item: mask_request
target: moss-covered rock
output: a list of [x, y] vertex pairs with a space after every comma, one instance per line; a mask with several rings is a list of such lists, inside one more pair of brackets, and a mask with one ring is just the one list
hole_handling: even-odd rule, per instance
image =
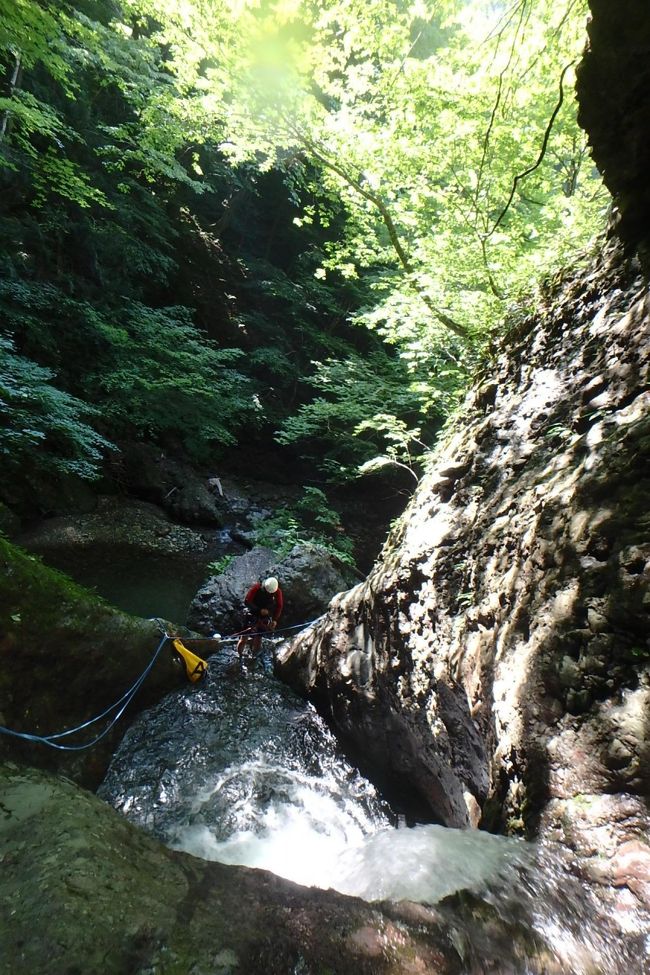
[[[44, 566], [39, 560], [0, 538], [0, 723], [17, 731], [45, 735], [72, 728], [105, 710], [123, 695], [148, 665], [161, 640], [161, 628], [156, 622], [131, 617], [117, 611], [63, 575]], [[119, 724], [96, 746], [87, 752], [62, 752], [0, 734], [0, 754], [19, 757], [43, 768], [57, 768], [90, 787], [101, 780], [111, 755], [126, 728], [128, 717], [154, 701], [186, 679], [169, 649], [164, 648], [153, 669]], [[102, 729], [102, 723], [69, 740], [74, 744], [89, 740]]]
[[162, 509], [151, 503], [123, 497], [102, 496], [97, 498], [95, 508], [89, 512], [75, 512], [45, 519], [14, 539], [19, 545], [46, 558], [61, 552], [109, 546], [131, 548], [134, 553], [149, 553], [159, 555], [199, 555], [207, 550], [208, 542], [204, 534], [172, 521]]

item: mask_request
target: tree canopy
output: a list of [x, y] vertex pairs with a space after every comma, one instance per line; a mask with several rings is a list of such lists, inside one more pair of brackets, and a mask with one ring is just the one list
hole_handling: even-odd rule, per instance
[[62, 437], [52, 434], [50, 389], [56, 389], [68, 460], [83, 474], [97, 469], [101, 449], [131, 436], [181, 444], [198, 459], [259, 434], [299, 450], [329, 478], [345, 478], [378, 455], [408, 464], [429, 445], [465, 387], [472, 369], [509, 306], [525, 300], [540, 279], [578, 256], [602, 225], [607, 200], [577, 122], [572, 73], [585, 41], [586, 0], [515, 0], [323, 0], [65, 0], [0, 0], [0, 47], [5, 71], [0, 110], [0, 234], [3, 240], [0, 404], [8, 416], [0, 447], [7, 456], [37, 438], [57, 458]]
[[482, 332], [503, 314], [503, 301], [532, 286], [551, 262], [571, 257], [597, 225], [605, 200], [596, 174], [586, 159], [586, 138], [576, 125], [572, 70], [584, 46], [587, 2], [576, 0], [560, 6], [544, 0], [520, 0], [511, 6], [485, 0], [354, 3], [348, 0], [315, 4], [294, 2], [214, 4], [168, 1], [160, 41], [171, 41], [170, 66], [187, 87], [187, 113], [197, 137], [219, 130], [224, 151], [233, 163], [252, 162], [261, 169], [275, 167], [308, 184], [313, 201], [297, 221], [327, 220], [328, 195], [346, 201], [350, 215], [343, 234], [331, 243], [319, 274], [335, 268], [350, 276], [374, 270], [388, 335], [407, 316], [403, 295], [414, 295], [407, 312], [429, 322], [431, 334], [442, 327], [465, 339]]

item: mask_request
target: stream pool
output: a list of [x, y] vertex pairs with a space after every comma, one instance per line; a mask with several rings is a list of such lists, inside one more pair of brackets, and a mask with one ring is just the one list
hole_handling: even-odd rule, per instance
[[67, 550], [63, 548], [45, 553], [43, 557], [47, 564], [64, 572], [74, 580], [94, 592], [120, 610], [144, 618], [160, 617], [180, 625], [185, 624], [191, 601], [209, 573], [208, 564], [219, 556], [226, 548], [214, 545], [206, 552], [196, 555], [146, 553], [141, 549], [125, 545], [95, 545]]

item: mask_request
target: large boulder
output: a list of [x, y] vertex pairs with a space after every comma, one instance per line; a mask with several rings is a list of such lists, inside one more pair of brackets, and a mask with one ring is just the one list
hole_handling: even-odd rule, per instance
[[[147, 668], [162, 638], [159, 624], [121, 613], [62, 575], [0, 538], [0, 724], [17, 731], [44, 736], [73, 728], [102, 713], [121, 698]], [[150, 673], [122, 717], [92, 749], [75, 751], [63, 751], [6, 735], [0, 735], [0, 755], [18, 758], [46, 768], [55, 768], [91, 788], [102, 780], [112, 754], [132, 716], [187, 680], [183, 670], [178, 666], [169, 647], [163, 646]], [[79, 734], [60, 740], [59, 744], [80, 745], [103, 733], [109, 718], [88, 727]]]
[[175, 519], [186, 524], [222, 525], [222, 515], [206, 478], [198, 474], [195, 469], [177, 458], [169, 456], [156, 446], [143, 443], [124, 445], [120, 453], [113, 458], [110, 469], [112, 479], [141, 499], [160, 505]]
[[259, 579], [272, 574], [279, 579], [284, 598], [284, 610], [281, 623], [284, 627], [311, 621], [322, 614], [334, 595], [349, 587], [352, 579], [350, 569], [329, 552], [314, 546], [297, 545], [281, 560], [271, 549], [259, 546], [233, 560], [222, 574], [210, 578], [194, 597], [188, 616], [188, 625], [199, 632], [209, 634], [217, 631], [225, 635], [241, 628], [244, 597], [251, 585]]
[[196, 594], [188, 612], [188, 625], [200, 633], [210, 635], [217, 631], [223, 635], [228, 635], [242, 628], [244, 616], [244, 598], [249, 588], [258, 578], [268, 575], [275, 559], [275, 553], [270, 549], [258, 546], [234, 559], [221, 574], [209, 578]]
[[5, 907], [0, 918], [0, 975], [118, 975], [154, 972], [164, 975], [290, 975], [297, 972], [334, 972], [345, 975], [405, 975], [423, 971], [454, 975], [461, 970], [460, 958], [435, 910], [376, 907], [334, 892], [304, 888], [261, 871], [204, 861], [167, 849], [129, 823], [106, 804], [67, 781], [10, 765], [0, 766], [2, 870], [0, 874], [0, 898]]
[[286, 606], [283, 622], [287, 625], [302, 622], [310, 622], [325, 611], [331, 599], [338, 593], [349, 588], [354, 580], [352, 570], [333, 554], [315, 546], [307, 545], [296, 545], [286, 556], [276, 563], [273, 573], [281, 580]]

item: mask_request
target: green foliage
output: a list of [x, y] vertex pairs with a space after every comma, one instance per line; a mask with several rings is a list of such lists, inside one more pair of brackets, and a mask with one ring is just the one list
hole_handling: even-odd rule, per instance
[[255, 528], [254, 536], [256, 544], [268, 546], [282, 556], [288, 554], [295, 545], [307, 545], [319, 548], [334, 555], [343, 562], [354, 567], [353, 545], [350, 539], [346, 536], [338, 514], [330, 507], [325, 494], [318, 488], [306, 486], [302, 498], [293, 505], [280, 507], [273, 515], [264, 518]]
[[51, 384], [52, 372], [17, 354], [10, 340], [0, 334], [0, 414], [2, 421], [0, 428], [0, 452], [5, 472], [39, 474], [55, 473], [73, 474], [89, 480], [98, 476], [100, 463], [105, 451], [112, 448], [111, 444], [85, 421], [97, 417], [98, 411]]
[[[242, 355], [241, 351], [218, 349], [193, 326], [190, 310], [180, 307], [153, 309], [135, 302], [113, 311], [68, 298], [51, 285], [33, 285], [22, 282], [0, 283], [0, 308], [4, 309], [5, 320], [19, 338], [24, 348], [46, 360], [49, 366], [62, 371], [77, 394], [94, 407], [87, 410], [102, 419], [102, 423], [114, 438], [145, 437], [162, 442], [179, 437], [189, 455], [198, 460], [207, 457], [216, 446], [234, 443], [236, 430], [260, 411], [253, 399], [249, 381], [232, 366]], [[52, 335], [51, 322], [56, 319], [61, 329]]]
[[73, 201], [82, 208], [90, 207], [94, 203], [108, 206], [106, 198], [102, 191], [91, 185], [88, 177], [70, 160], [57, 158], [55, 152], [50, 150], [39, 156], [39, 164], [34, 173], [33, 186], [34, 190], [33, 205], [39, 208], [45, 206], [50, 196], [55, 195]]
[[[281, 426], [280, 442], [337, 441], [326, 453], [325, 468], [346, 475], [355, 464], [373, 459], [368, 438], [384, 457], [405, 463], [426, 417], [447, 414], [482, 348], [508, 308], [544, 274], [577, 256], [603, 223], [606, 195], [588, 158], [586, 139], [578, 128], [570, 73], [585, 44], [586, 0], [559, 7], [550, 0], [520, 0], [506, 10], [488, 0], [453, 0], [408, 6], [394, 0], [356, 5], [334, 0], [321, 4], [240, 4], [228, 23], [218, 12], [209, 20], [200, 0], [179, 6], [168, 0], [159, 35], [178, 44], [169, 66], [201, 103], [194, 132], [200, 134], [209, 115], [224, 132], [223, 148], [234, 166], [256, 165], [261, 172], [281, 169], [299, 208], [294, 224], [309, 233], [315, 224], [329, 226], [334, 198], [348, 217], [324, 243], [314, 275], [323, 284], [332, 276], [367, 282], [374, 292], [372, 304], [356, 319], [393, 346], [411, 371], [407, 386], [419, 403], [378, 409], [372, 394], [365, 413], [351, 388], [321, 396], [322, 378], [335, 369], [359, 380], [354, 354], [317, 359], [313, 400]], [[203, 62], [182, 32], [190, 22], [200, 40]], [[189, 122], [196, 109], [187, 102]]]
[[40, 4], [30, 0], [22, 0], [18, 3], [3, 0], [0, 9], [0, 49], [10, 53], [14, 58], [19, 57], [25, 69], [31, 69], [40, 63], [44, 64], [49, 74], [69, 91], [70, 75], [70, 65], [65, 44], [60, 35], [60, 15], [47, 4]]
[[[94, 183], [94, 172], [98, 164], [150, 183], [166, 180], [190, 186], [199, 193], [208, 188], [192, 176], [176, 156], [185, 142], [181, 96], [168, 72], [163, 71], [158, 46], [148, 38], [135, 39], [130, 28], [116, 20], [106, 24], [67, 4], [43, 7], [34, 0], [23, 0], [12, 11], [3, 11], [0, 23], [0, 49], [10, 65], [9, 95], [0, 100], [3, 128], [0, 138], [1, 162], [18, 171], [27, 156], [32, 167], [37, 194], [33, 204], [41, 207], [54, 196], [88, 207], [91, 202], [109, 205], [105, 196]], [[114, 123], [76, 117], [75, 112], [81, 90], [88, 88], [118, 110]], [[55, 89], [38, 81], [44, 71], [56, 84]], [[122, 183], [122, 191], [129, 192], [129, 179]], [[42, 87], [49, 101], [38, 95]]]
[[218, 559], [209, 563], [206, 568], [211, 575], [218, 575], [223, 574], [235, 559], [235, 555], [225, 555]]
[[[252, 166], [233, 171], [196, 126], [203, 117], [193, 88], [198, 62], [192, 56], [180, 73], [164, 62], [175, 27], [171, 7], [166, 28], [164, 3], [152, 21], [142, 5], [127, 3], [110, 11], [90, 1], [42, 8], [32, 0], [25, 0], [0, 22], [0, 50], [5, 52], [6, 94], [0, 104], [0, 238], [2, 242], [0, 304], [4, 325], [22, 356], [57, 375], [57, 388], [81, 403], [92, 404], [94, 421], [110, 439], [146, 438], [187, 453], [196, 460], [213, 460], [216, 451], [235, 445], [238, 437], [269, 437], [267, 412], [281, 420], [313, 356], [350, 348], [336, 333], [351, 330], [334, 289], [316, 279], [318, 229], [310, 239], [292, 223], [303, 187], [297, 185], [289, 201], [279, 179], [266, 191]], [[180, 51], [187, 42], [186, 26], [179, 26], [174, 42]], [[213, 227], [218, 225], [236, 259], [228, 255]], [[227, 333], [232, 321], [234, 331], [218, 344], [213, 337]], [[335, 323], [323, 331], [323, 314]], [[234, 195], [238, 207], [227, 209]]]
[[91, 370], [84, 381], [87, 396], [102, 405], [102, 412], [112, 428], [122, 433], [159, 439], [175, 435], [181, 439], [187, 452], [196, 459], [206, 458], [214, 445], [235, 443], [234, 431], [256, 412], [248, 381], [231, 366], [243, 354], [238, 350], [220, 350], [198, 333], [191, 321], [189, 310], [183, 307], [155, 309], [134, 303], [122, 311], [119, 322], [98, 322], [97, 332], [107, 345], [101, 357], [105, 367]]
[[380, 349], [365, 358], [351, 353], [343, 360], [330, 359], [316, 365], [316, 370], [310, 381], [319, 394], [285, 421], [278, 436], [280, 443], [300, 442], [306, 458], [312, 460], [331, 480], [346, 480], [357, 475], [359, 466], [366, 465], [379, 454], [410, 466], [426, 447], [423, 437], [430, 439], [457, 401], [462, 373], [442, 377], [448, 384], [446, 389], [438, 389], [434, 397], [426, 379], [428, 362], [424, 360], [411, 370], [402, 358], [391, 357]]
[[[278, 438], [329, 478], [342, 479], [397, 463], [416, 473], [421, 457], [460, 398], [474, 365], [503, 314], [542, 275], [575, 256], [600, 225], [605, 202], [576, 121], [569, 66], [583, 49], [586, 0], [559, 7], [550, 0], [519, 0], [506, 10], [488, 0], [323, 2], [213, 4], [212, 0], [66, 0], [62, 3], [0, 0], [0, 57], [5, 76], [0, 105], [0, 307], [13, 355], [47, 372], [24, 374], [27, 387], [50, 386], [61, 394], [53, 413], [82, 416], [108, 439], [148, 438], [205, 458], [238, 442], [267, 442], [274, 424]], [[7, 399], [8, 428], [22, 431], [20, 398]], [[72, 434], [60, 439], [65, 460], [75, 455]], [[96, 463], [81, 447], [92, 441], [79, 429], [78, 452]], [[291, 512], [291, 532], [300, 536], [303, 522]]]
[[[29, 92], [18, 89], [9, 97], [0, 97], [0, 111], [6, 116], [11, 116], [14, 128], [12, 142], [33, 160], [38, 159], [39, 154], [36, 147], [31, 140], [31, 136], [39, 136], [52, 142], [56, 139], [73, 136], [72, 131], [65, 125], [59, 112], [50, 105], [42, 102]], [[11, 165], [10, 156], [4, 163]]]
[[[506, 302], [548, 268], [582, 246], [602, 218], [604, 196], [598, 199], [599, 181], [586, 161], [586, 137], [577, 129], [575, 103], [566, 77], [560, 111], [555, 115], [563, 69], [579, 56], [584, 45], [585, 0], [559, 8], [548, 0], [534, 4], [521, 0], [505, 12], [486, 0], [406, 7], [396, 1], [355, 6], [333, 0], [323, 5], [271, 5], [258, 11], [243, 3], [238, 11], [236, 36], [216, 18], [208, 24], [199, 3], [190, 5], [206, 51], [221, 51], [227, 37], [230, 59], [228, 73], [209, 71], [195, 82], [219, 104], [230, 102], [226, 148], [234, 162], [255, 159], [263, 170], [291, 159], [309, 159], [318, 175], [311, 183], [313, 197], [300, 222], [309, 223], [335, 194], [344, 199], [353, 217], [330, 246], [321, 273], [334, 269], [353, 277], [372, 267], [392, 275], [391, 290], [409, 300], [413, 315], [428, 313], [431, 338], [449, 329], [467, 340], [498, 320]], [[542, 154], [549, 119], [557, 117], [551, 139]]]

